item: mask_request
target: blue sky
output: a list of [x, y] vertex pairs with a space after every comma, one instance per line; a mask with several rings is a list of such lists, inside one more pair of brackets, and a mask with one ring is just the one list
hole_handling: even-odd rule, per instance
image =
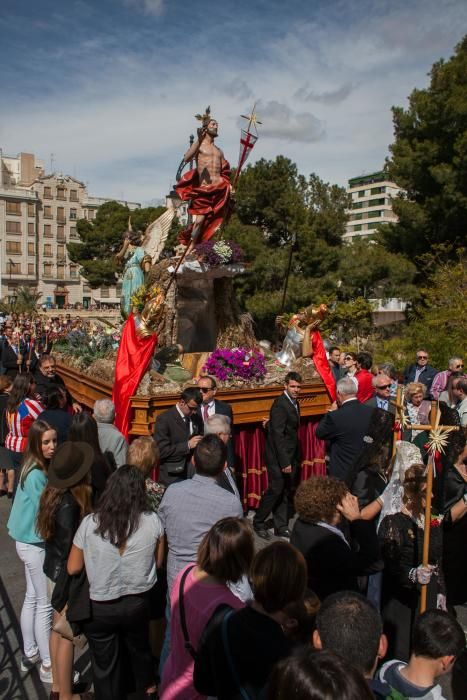
[[219, 0], [215, 3], [179, 0], [2, 0], [0, 18], [0, 146], [7, 155], [29, 150], [49, 164], [53, 152], [56, 169], [87, 182], [92, 194], [145, 201], [164, 196], [169, 190], [189, 136], [197, 128], [193, 115], [209, 105], [220, 124], [219, 145], [234, 166], [238, 157], [239, 117], [257, 101], [259, 116], [264, 123], [252, 159], [282, 154], [292, 159], [304, 174], [314, 172], [327, 181], [345, 184], [347, 178], [382, 167], [392, 139], [391, 105], [404, 105], [413, 87], [425, 88], [432, 63], [442, 57], [448, 58], [467, 29], [467, 4], [463, 0], [350, 1], [281, 0]]

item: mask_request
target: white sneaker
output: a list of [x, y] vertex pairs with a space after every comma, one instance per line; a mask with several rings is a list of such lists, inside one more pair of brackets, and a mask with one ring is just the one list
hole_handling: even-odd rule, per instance
[[20, 667], [22, 672], [27, 672], [35, 667], [40, 661], [40, 656], [38, 651], [36, 654], [31, 657], [23, 656], [22, 655]]
[[45, 667], [42, 663], [39, 670], [39, 672], [40, 678], [43, 683], [51, 684], [53, 681], [52, 672], [52, 668], [50, 667]]

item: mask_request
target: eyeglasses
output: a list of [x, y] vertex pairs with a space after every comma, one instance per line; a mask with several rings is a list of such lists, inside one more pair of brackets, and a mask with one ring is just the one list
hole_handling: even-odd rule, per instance
[[353, 360], [354, 358], [350, 356], [345, 356], [344, 360]]
[[422, 359], [428, 359], [428, 356], [426, 355], [423, 356], [419, 355], [418, 354], [417, 359], [421, 360]]
[[386, 389], [391, 387], [391, 384], [386, 384], [384, 385], [379, 385], [375, 388], [380, 389]]
[[456, 365], [455, 369], [462, 369], [464, 368], [464, 364], [459, 364], [461, 365]]
[[206, 393], [213, 390], [214, 387], [207, 388], [203, 387], [200, 387], [199, 389], [202, 393]]

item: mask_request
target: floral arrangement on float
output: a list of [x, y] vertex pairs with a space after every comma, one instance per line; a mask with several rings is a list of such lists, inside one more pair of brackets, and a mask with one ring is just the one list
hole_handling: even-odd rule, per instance
[[223, 265], [243, 263], [244, 257], [244, 253], [240, 246], [234, 242], [220, 239], [216, 241], [210, 240], [199, 244], [195, 246], [195, 254], [199, 261], [205, 263], [211, 267], [219, 267]]
[[208, 374], [214, 376], [221, 381], [227, 381], [235, 379], [248, 380], [262, 380], [265, 376], [267, 372], [265, 364], [265, 356], [260, 351], [243, 348], [218, 348], [209, 357], [204, 367], [204, 371]]

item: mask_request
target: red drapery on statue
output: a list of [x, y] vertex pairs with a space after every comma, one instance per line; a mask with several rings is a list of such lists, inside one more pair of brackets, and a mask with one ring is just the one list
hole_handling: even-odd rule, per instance
[[[257, 508], [262, 494], [266, 489], [268, 484], [266, 467], [264, 462], [265, 440], [265, 432], [261, 425], [256, 424], [235, 429], [236, 465], [236, 469], [241, 489], [243, 503], [246, 508]], [[299, 437], [301, 445], [301, 467], [300, 480], [305, 480], [314, 475], [326, 475], [325, 454], [325, 442], [316, 437], [315, 430], [320, 418], [312, 417], [302, 418], [299, 430]]]
[[137, 334], [134, 317], [131, 313], [123, 327], [121, 339], [116, 361], [114, 386], [112, 399], [115, 405], [116, 414], [115, 423], [116, 427], [128, 438], [130, 423], [130, 398], [136, 391], [149, 363], [157, 343], [157, 334], [142, 338]]
[[326, 351], [319, 330], [311, 331], [311, 340], [313, 355], [313, 361], [316, 369], [325, 385], [332, 402], [336, 402], [336, 383], [333, 375], [326, 355]]
[[[188, 210], [191, 215], [205, 215], [201, 236], [197, 238], [197, 243], [204, 242], [210, 239], [221, 225], [227, 210], [230, 196], [230, 164], [224, 159], [222, 166], [220, 182], [212, 185], [200, 186], [199, 181], [199, 175], [197, 169], [190, 170], [183, 176], [175, 187], [176, 192], [183, 201], [191, 200]], [[190, 225], [179, 234], [179, 240], [187, 246], [190, 242], [193, 225]]]

